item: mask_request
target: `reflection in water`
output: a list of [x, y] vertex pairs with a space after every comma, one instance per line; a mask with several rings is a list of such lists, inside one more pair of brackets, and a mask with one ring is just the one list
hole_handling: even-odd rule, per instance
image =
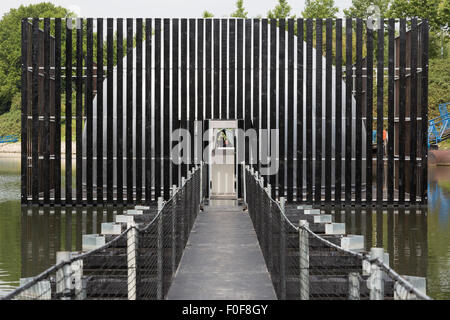
[[81, 251], [82, 247], [82, 234], [100, 233], [101, 229], [101, 223], [114, 221], [116, 214], [121, 214], [122, 209], [63, 208], [31, 208], [23, 207], [22, 210], [22, 232], [21, 245], [22, 257], [21, 277], [29, 277], [39, 273], [55, 263], [57, 251]]
[[[366, 250], [372, 247], [383, 247], [389, 253], [391, 266], [400, 274], [427, 277], [427, 293], [432, 297], [438, 299], [450, 299], [450, 225], [449, 221], [450, 195], [450, 167], [429, 168], [429, 206], [427, 211], [409, 209], [405, 210], [383, 208], [362, 210], [354, 208], [332, 212], [336, 222], [345, 222], [348, 234], [364, 234]], [[0, 159], [0, 296], [17, 286], [21, 277], [34, 276], [55, 263], [55, 255], [57, 251], [77, 251], [81, 249], [82, 234], [99, 233], [102, 222], [113, 221], [116, 214], [120, 214], [123, 209], [117, 208], [98, 209], [86, 208], [38, 208], [20, 208], [20, 161]]]

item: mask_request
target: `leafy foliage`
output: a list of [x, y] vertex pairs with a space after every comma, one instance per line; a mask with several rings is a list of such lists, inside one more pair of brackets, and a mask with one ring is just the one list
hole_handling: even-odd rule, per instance
[[206, 10], [204, 10], [202, 14], [202, 17], [205, 18], [210, 18], [214, 17], [214, 14]]
[[21, 62], [20, 63], [21, 51], [21, 22], [22, 18], [31, 17], [63, 17], [67, 16], [71, 13], [65, 8], [48, 3], [40, 3], [38, 4], [25, 6], [21, 5], [18, 9], [11, 9], [8, 13], [4, 15], [0, 21], [0, 115], [10, 109], [13, 97], [19, 92], [20, 88]]
[[236, 5], [236, 11], [234, 11], [231, 15], [231, 17], [240, 18], [247, 18], [248, 13], [245, 9], [243, 5], [243, 0], [237, 0]]
[[305, 8], [301, 15], [305, 18], [336, 18], [336, 14], [340, 11], [335, 5], [334, 0], [305, 0]]
[[388, 7], [391, 0], [353, 0], [351, 6], [347, 9], [343, 10], [345, 17], [360, 18], [366, 19], [370, 16], [370, 12], [367, 11], [370, 5], [378, 6], [382, 15], [387, 12]]
[[267, 18], [272, 19], [280, 19], [295, 18], [295, 15], [291, 15], [291, 7], [288, 3], [287, 0], [279, 0], [278, 4], [277, 4], [273, 10], [268, 11], [267, 16]]

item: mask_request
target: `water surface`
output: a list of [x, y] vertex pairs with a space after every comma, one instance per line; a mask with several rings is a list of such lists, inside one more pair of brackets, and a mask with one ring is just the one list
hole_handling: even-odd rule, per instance
[[[390, 264], [399, 274], [427, 277], [427, 294], [436, 299], [450, 299], [450, 225], [449, 221], [450, 199], [450, 167], [429, 167], [429, 205], [427, 210], [404, 210], [382, 209], [363, 210], [353, 209], [334, 212], [335, 220], [345, 222], [347, 233], [364, 235], [366, 249], [376, 246], [385, 248], [390, 256]], [[55, 255], [57, 251], [79, 251], [81, 247], [81, 234], [100, 232], [101, 221], [113, 221], [116, 214], [120, 214], [121, 209], [57, 208], [20, 208], [20, 159], [0, 159], [0, 296], [18, 286], [20, 278], [34, 276], [55, 263]]]

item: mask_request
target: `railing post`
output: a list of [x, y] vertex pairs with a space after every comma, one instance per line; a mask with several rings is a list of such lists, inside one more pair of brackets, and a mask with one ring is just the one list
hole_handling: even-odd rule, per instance
[[163, 300], [163, 234], [162, 215], [161, 211], [163, 206], [163, 198], [159, 196], [158, 201], [158, 210], [159, 216], [157, 222], [157, 300]]
[[286, 297], [286, 231], [284, 227], [285, 222], [283, 217], [285, 212], [285, 198], [280, 196], [280, 206], [281, 210], [280, 219], [279, 224], [280, 222], [280, 279], [280, 299], [285, 301]]
[[[71, 283], [72, 281], [72, 287], [74, 290], [74, 295], [76, 300], [84, 300], [86, 297], [86, 281], [83, 277], [83, 259], [79, 259], [74, 261], [70, 265], [72, 277]], [[70, 258], [76, 257], [79, 253], [77, 252], [71, 252], [70, 254]]]
[[181, 202], [182, 202], [181, 206], [180, 223], [181, 224], [180, 241], [181, 243], [180, 250], [183, 251], [185, 242], [185, 238], [186, 218], [186, 208], [187, 210], [186, 203], [186, 192], [185, 187], [186, 181], [185, 177], [182, 177], [181, 186], [182, 197]]
[[176, 185], [172, 185], [172, 190], [174, 198], [172, 200], [172, 238], [171, 236], [172, 242], [172, 251], [171, 255], [172, 259], [171, 258], [172, 272], [172, 276], [174, 276], [176, 271], [176, 241], [176, 230], [177, 204], [177, 189]]
[[[368, 287], [370, 290], [370, 300], [384, 300], [384, 273], [379, 265], [373, 262], [371, 265], [371, 275], [367, 281]], [[373, 259], [378, 258], [378, 260], [383, 261], [384, 259], [384, 248], [371, 248], [370, 253], [370, 258]]]
[[246, 169], [247, 171], [246, 165], [245, 167], [244, 162], [242, 162], [242, 167], [241, 165], [243, 172], [243, 179], [244, 179], [243, 183], [243, 187], [244, 203], [247, 203], [247, 174]]
[[200, 196], [199, 194], [200, 198], [199, 196], [200, 200], [200, 204], [202, 202], [203, 198], [203, 187], [202, 189], [203, 185], [203, 162], [201, 162], [200, 167], [200, 182], [199, 180], [200, 186], [199, 190]]
[[307, 231], [303, 227], [309, 228], [309, 223], [305, 220], [299, 220], [299, 251], [300, 281], [300, 300], [309, 300], [309, 235]]
[[[70, 300], [71, 298], [72, 281], [71, 280], [71, 265], [66, 263], [61, 269], [57, 270], [56, 275], [56, 294], [61, 296], [61, 300]], [[56, 265], [64, 261], [70, 261], [70, 252], [66, 251], [58, 251], [56, 254]]]
[[359, 273], [351, 272], [348, 276], [349, 289], [348, 294], [348, 300], [360, 300], [360, 288]]
[[269, 236], [268, 243], [268, 259], [269, 263], [268, 268], [271, 273], [273, 269], [273, 240], [272, 219], [272, 211], [271, 190], [271, 186], [269, 183], [267, 186], [267, 191], [269, 199], [269, 203], [268, 208], [269, 212], [267, 224], [268, 228], [268, 238]]
[[137, 257], [136, 259], [137, 253], [137, 238], [136, 225], [133, 219], [127, 223], [127, 229], [129, 229], [127, 236], [127, 274], [128, 296], [128, 300], [136, 300], [136, 289], [138, 284], [137, 281], [137, 270], [136, 265]]

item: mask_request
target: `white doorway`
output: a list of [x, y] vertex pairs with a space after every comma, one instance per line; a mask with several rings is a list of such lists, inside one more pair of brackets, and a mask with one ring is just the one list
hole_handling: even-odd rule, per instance
[[210, 199], [236, 199], [236, 155], [235, 137], [237, 126], [237, 120], [209, 120], [209, 128], [211, 133], [210, 138], [210, 143], [211, 149], [209, 169], [210, 183]]

